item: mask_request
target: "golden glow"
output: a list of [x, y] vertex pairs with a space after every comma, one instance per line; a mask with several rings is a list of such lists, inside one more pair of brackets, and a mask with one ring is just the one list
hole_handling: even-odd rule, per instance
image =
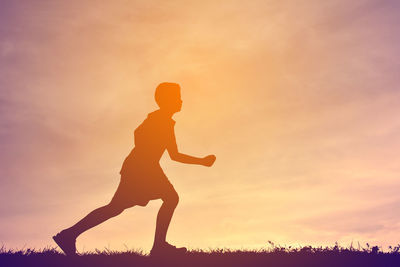
[[[302, 6], [283, 1], [238, 1], [148, 2], [109, 2], [105, 3], [44, 6], [16, 6], [18, 13], [9, 27], [15, 29], [23, 28], [23, 33], [2, 37], [1, 56], [8, 64], [2, 66], [1, 88], [6, 110], [4, 117], [2, 162], [0, 198], [3, 204], [0, 231], [3, 244], [16, 247], [53, 245], [51, 235], [74, 223], [88, 212], [110, 200], [118, 184], [120, 167], [133, 145], [133, 131], [156, 106], [153, 95], [156, 87], [162, 81], [178, 82], [182, 88], [183, 110], [174, 116], [178, 147], [184, 153], [201, 156], [216, 154], [217, 160], [213, 168], [177, 164], [164, 155], [161, 164], [181, 199], [172, 220], [167, 239], [174, 243], [194, 248], [222, 247], [245, 248], [266, 246], [268, 240], [287, 245], [332, 245], [336, 241], [344, 245], [357, 241], [383, 245], [398, 244], [399, 219], [391, 212], [398, 204], [398, 154], [400, 143], [397, 133], [400, 125], [398, 101], [398, 77], [391, 73], [396, 59], [391, 57], [395, 50], [387, 41], [390, 37], [379, 17], [393, 16], [386, 9], [349, 18], [351, 11], [364, 5], [344, 1], [335, 6], [319, 1], [309, 1]], [[150, 249], [153, 239], [155, 220], [160, 201], [153, 201], [145, 208], [136, 207], [87, 232], [78, 239], [78, 250], [108, 247], [115, 249], [134, 248]]]

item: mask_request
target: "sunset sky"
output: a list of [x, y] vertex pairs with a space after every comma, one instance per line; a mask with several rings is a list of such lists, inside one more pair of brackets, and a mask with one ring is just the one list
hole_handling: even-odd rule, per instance
[[[160, 163], [181, 198], [166, 238], [170, 243], [191, 248], [264, 248], [269, 240], [282, 245], [333, 245], [336, 241], [343, 246], [372, 244], [386, 247], [400, 243], [400, 58], [400, 0], [346, 0], [162, 1], [20, 1], [4, 0], [0, 5], [0, 243], [10, 248], [55, 246], [51, 236], [76, 222], [92, 210], [109, 202], [119, 183], [122, 162], [133, 147], [133, 131], [156, 107], [153, 91], [161, 81], [178, 82], [182, 88], [183, 110], [174, 116], [179, 151], [196, 156], [216, 154], [217, 160], [212, 168], [172, 162], [166, 153]], [[145, 207], [135, 207], [83, 234], [76, 243], [79, 252], [100, 248], [150, 250], [154, 237], [155, 219], [162, 200], [154, 200]]]

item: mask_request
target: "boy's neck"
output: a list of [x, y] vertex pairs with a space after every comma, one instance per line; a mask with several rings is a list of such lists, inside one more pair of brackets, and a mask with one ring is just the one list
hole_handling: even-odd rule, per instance
[[173, 118], [172, 117], [174, 113], [174, 112], [169, 111], [164, 109], [159, 109], [158, 112], [161, 112], [159, 113], [169, 118]]

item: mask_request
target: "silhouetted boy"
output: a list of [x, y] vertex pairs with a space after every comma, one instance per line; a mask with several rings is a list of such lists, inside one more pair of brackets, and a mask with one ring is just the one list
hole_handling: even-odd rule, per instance
[[173, 83], [165, 83], [158, 85], [155, 94], [155, 99], [160, 109], [152, 112], [134, 132], [135, 146], [124, 161], [120, 171], [121, 177], [119, 185], [110, 203], [93, 211], [73, 226], [62, 231], [52, 238], [67, 255], [76, 255], [76, 238], [85, 231], [121, 213], [125, 209], [136, 205], [146, 206], [150, 200], [162, 199], [163, 203], [158, 213], [153, 247], [151, 251], [151, 255], [178, 252], [186, 252], [186, 247], [178, 248], [166, 242], [166, 234], [174, 211], [178, 203], [179, 196], [159, 165], [159, 161], [166, 148], [171, 159], [183, 163], [212, 166], [216, 158], [212, 155], [201, 158], [191, 156], [178, 152], [174, 131], [175, 122], [172, 118], [173, 114], [181, 110], [182, 103], [179, 84]]

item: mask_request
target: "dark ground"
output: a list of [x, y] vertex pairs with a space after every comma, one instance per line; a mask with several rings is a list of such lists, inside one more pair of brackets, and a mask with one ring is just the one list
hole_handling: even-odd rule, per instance
[[62, 254], [53, 248], [45, 249], [38, 251], [29, 249], [16, 251], [0, 248], [0, 266], [78, 266], [111, 266], [115, 267], [132, 266], [325, 266], [350, 266], [354, 267], [365, 266], [377, 266], [381, 267], [400, 266], [400, 245], [394, 248], [390, 247], [388, 252], [383, 252], [377, 247], [357, 248], [343, 248], [336, 245], [335, 247], [317, 248], [313, 248], [309, 246], [294, 249], [274, 246], [269, 249], [240, 251], [240, 250], [219, 249], [210, 251], [193, 250], [181, 255], [171, 255], [162, 257], [154, 258], [140, 252], [130, 251], [121, 252], [108, 250], [83, 253], [75, 257], [69, 257]]

